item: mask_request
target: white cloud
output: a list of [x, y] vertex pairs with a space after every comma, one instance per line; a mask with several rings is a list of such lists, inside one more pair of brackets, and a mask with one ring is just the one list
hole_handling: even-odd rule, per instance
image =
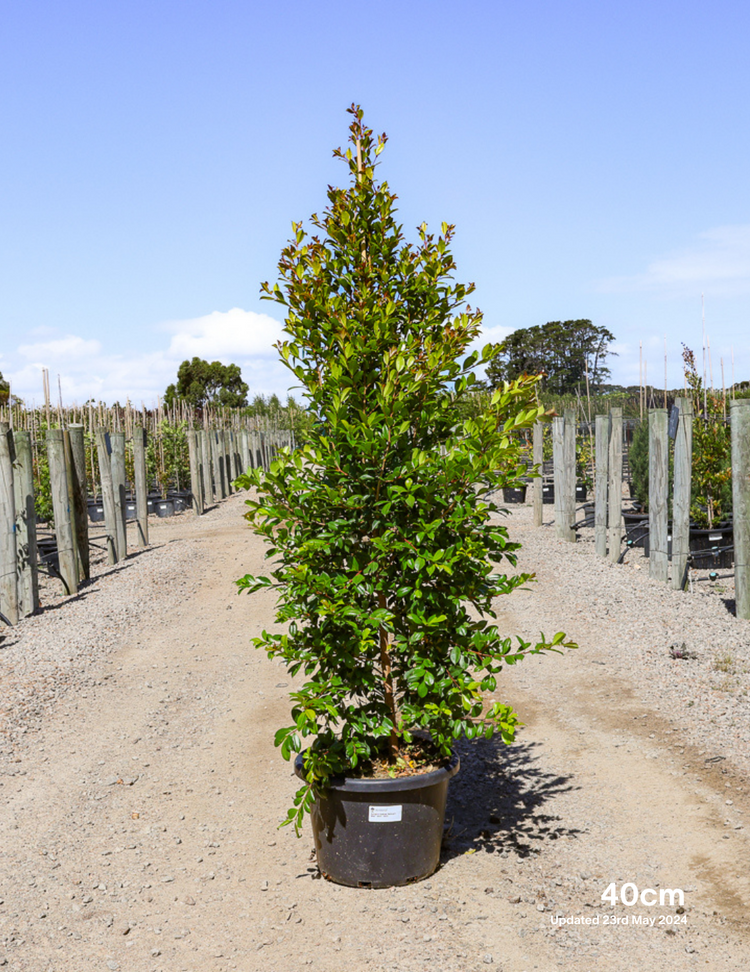
[[63, 338], [19, 346], [18, 352], [22, 357], [32, 361], [40, 359], [68, 360], [80, 357], [86, 358], [99, 354], [101, 350], [101, 343], [97, 340], [86, 340], [76, 335], [68, 335]]
[[517, 328], [498, 325], [490, 327], [484, 326], [483, 325], [479, 340], [475, 342], [478, 346], [483, 347], [489, 343], [499, 343], [509, 336]]
[[168, 352], [168, 356], [182, 360], [196, 356], [209, 360], [222, 360], [226, 363], [239, 358], [276, 357], [278, 353], [273, 346], [281, 337], [282, 324], [271, 317], [238, 308], [233, 308], [226, 312], [214, 312], [205, 316], [185, 321], [171, 322], [163, 326], [173, 334]]
[[49, 338], [20, 345], [14, 353], [7, 353], [3, 360], [4, 375], [11, 380], [14, 392], [29, 404], [43, 400], [42, 367], [50, 370], [53, 399], [57, 400], [57, 376], [60, 376], [64, 401], [81, 403], [92, 398], [110, 403], [114, 401], [153, 404], [175, 378], [180, 362], [193, 356], [240, 365], [244, 379], [250, 386], [250, 395], [275, 393], [282, 397], [286, 396], [292, 377], [279, 361], [278, 354], [273, 345], [281, 335], [281, 324], [268, 316], [234, 308], [226, 312], [216, 312], [199, 318], [168, 322], [156, 328], [171, 335], [167, 348], [148, 353], [113, 353], [102, 341], [71, 334], [61, 336], [51, 335], [49, 328], [34, 336]]
[[642, 273], [631, 276], [614, 277], [600, 282], [598, 289], [603, 292], [650, 292], [672, 297], [690, 296], [703, 292], [716, 296], [732, 296], [750, 292], [750, 224], [717, 227], [699, 234], [695, 243], [653, 260]]

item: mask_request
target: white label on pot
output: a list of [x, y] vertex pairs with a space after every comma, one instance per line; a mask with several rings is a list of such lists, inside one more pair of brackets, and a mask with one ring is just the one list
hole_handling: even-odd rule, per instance
[[717, 541], [721, 540], [723, 535], [719, 533], [720, 534], [709, 534], [709, 541]]
[[371, 806], [369, 808], [369, 822], [396, 822], [402, 820], [402, 805], [386, 806]]

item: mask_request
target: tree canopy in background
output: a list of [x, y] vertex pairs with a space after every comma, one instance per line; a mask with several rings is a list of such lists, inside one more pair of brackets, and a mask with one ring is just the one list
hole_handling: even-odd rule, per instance
[[240, 367], [235, 364], [223, 365], [220, 361], [209, 362], [194, 356], [193, 359], [183, 361], [178, 370], [176, 384], [170, 384], [165, 393], [165, 404], [171, 406], [177, 401], [184, 401], [194, 407], [202, 407], [209, 404], [214, 404], [232, 407], [242, 407], [247, 405], [247, 395], [249, 387], [242, 379]]
[[8, 404], [10, 393], [10, 387], [9, 382], [4, 379], [1, 372], [0, 375], [0, 405], [4, 405]]
[[570, 393], [585, 386], [587, 368], [591, 390], [595, 391], [609, 378], [610, 372], [604, 363], [610, 352], [607, 346], [616, 338], [607, 328], [594, 326], [589, 319], [574, 320], [549, 322], [543, 325], [514, 331], [500, 345], [500, 353], [487, 368], [487, 380], [491, 387], [497, 387], [504, 381], [511, 381], [525, 374], [545, 374], [543, 389], [548, 392], [558, 394]]

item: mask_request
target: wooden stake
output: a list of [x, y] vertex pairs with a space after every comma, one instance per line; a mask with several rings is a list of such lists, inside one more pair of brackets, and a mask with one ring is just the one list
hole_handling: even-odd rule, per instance
[[[574, 518], [575, 478], [575, 419], [567, 409], [564, 417], [555, 417], [552, 421], [553, 445], [555, 527], [557, 536], [561, 539], [570, 542], [575, 542], [575, 532], [573, 528]], [[572, 453], [572, 461], [573, 469], [572, 476], [569, 468], [571, 461], [571, 437], [573, 442]], [[570, 487], [571, 477], [573, 485], [573, 503], [570, 499]]]
[[622, 408], [618, 407], [610, 410], [608, 454], [608, 554], [610, 561], [615, 562], [619, 559], [622, 540], [622, 509], [623, 427]]
[[533, 502], [533, 521], [535, 527], [541, 527], [543, 523], [543, 495], [542, 491], [543, 483], [543, 440], [544, 426], [541, 421], [537, 421], [533, 428], [533, 464], [538, 467], [538, 476], [532, 480]]
[[597, 414], [595, 418], [595, 550], [597, 555], [604, 558], [607, 554], [607, 503], [610, 420], [610, 414]]
[[110, 435], [103, 428], [99, 428], [96, 433], [97, 450], [105, 520], [105, 524], [108, 558], [108, 563], [112, 565], [118, 562], [116, 534], [117, 534], [115, 501], [110, 457], [111, 453]]
[[86, 580], [90, 578], [89, 535], [88, 537], [88, 491], [87, 486], [84, 429], [81, 424], [71, 424], [65, 434], [70, 450], [69, 459], [70, 481], [74, 514], [74, 530], [81, 569], [81, 577]]
[[15, 431], [13, 435], [14, 462], [13, 460], [18, 584], [18, 609], [20, 617], [30, 616], [38, 611], [40, 605], [38, 583], [36, 519], [35, 512], [31, 432], [25, 431]]
[[190, 488], [192, 499], [192, 508], [194, 513], [199, 517], [203, 512], [202, 489], [200, 474], [200, 466], [198, 444], [196, 440], [196, 431], [189, 429], [187, 435], [190, 475]]
[[148, 509], [146, 458], [147, 434], [143, 426], [135, 425], [133, 431], [134, 471], [136, 499], [137, 537], [138, 546], [142, 548], [149, 546]]
[[649, 576], [666, 583], [668, 579], [668, 542], [667, 538], [668, 520], [668, 439], [667, 434], [668, 420], [667, 409], [649, 409]]
[[17, 553], [15, 529], [16, 507], [14, 481], [12, 433], [8, 422], [1, 422], [0, 427], [0, 611], [14, 626], [19, 620], [19, 603], [17, 577]]
[[115, 525], [116, 529], [115, 538], [118, 560], [124, 560], [127, 556], [126, 513], [127, 509], [126, 498], [125, 445], [125, 432], [120, 431], [111, 433], [111, 464], [115, 511]]
[[209, 433], [204, 429], [200, 429], [198, 432], [201, 460], [202, 487], [204, 502], [204, 508], [213, 504], [214, 500], [211, 459], [209, 439]]
[[672, 533], [672, 566], [671, 587], [676, 590], [682, 589], [686, 574], [686, 567], [689, 550], [689, 530], [691, 495], [692, 445], [693, 427], [693, 405], [690, 397], [679, 397], [676, 402], [679, 412], [678, 426], [674, 444], [673, 524]]
[[73, 529], [73, 523], [66, 463], [64, 434], [62, 429], [47, 429], [47, 443], [50, 478], [60, 572], [68, 593], [72, 595], [78, 593], [78, 554]]
[[750, 399], [740, 399], [731, 401], [730, 410], [732, 453], [733, 527], [734, 541], [736, 617], [750, 620]]

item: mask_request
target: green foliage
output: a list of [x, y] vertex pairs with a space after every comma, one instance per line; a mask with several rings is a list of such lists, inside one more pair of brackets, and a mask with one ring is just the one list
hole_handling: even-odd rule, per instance
[[585, 486], [587, 490], [591, 490], [594, 485], [594, 472], [595, 468], [594, 457], [594, 445], [590, 434], [584, 431], [576, 436], [576, 472], [577, 482]]
[[173, 486], [177, 488], [186, 486], [189, 482], [189, 456], [187, 442], [187, 424], [184, 420], [173, 423], [165, 419], [158, 424], [156, 435], [148, 435], [146, 454], [147, 479], [149, 483], [158, 483], [162, 493], [166, 498], [168, 487]]
[[452, 227], [444, 224], [438, 238], [419, 227], [419, 245], [408, 245], [394, 217], [394, 195], [375, 179], [375, 159], [386, 143], [363, 125], [361, 109], [352, 106], [351, 147], [334, 153], [349, 166], [350, 188], [329, 188], [326, 212], [310, 219], [319, 235], [308, 236], [299, 223], [279, 262], [280, 283], [262, 286], [266, 296], [286, 307], [286, 339], [278, 344], [281, 357], [302, 387], [314, 422], [306, 443], [294, 453], [282, 449], [267, 474], [255, 469], [238, 479], [238, 485], [258, 490], [247, 502], [247, 519], [269, 545], [270, 575], [241, 577], [238, 587], [250, 593], [270, 587], [278, 593], [276, 621], [287, 630], [254, 638], [255, 646], [284, 661], [292, 675], [304, 674], [305, 684], [292, 694], [292, 723], [278, 730], [275, 742], [288, 759], [313, 737], [304, 757], [308, 784], [299, 790], [287, 820], [298, 828], [317, 787], [382, 753], [394, 761], [415, 730], [426, 730], [446, 758], [456, 738], [500, 735], [510, 743], [518, 720], [509, 705], [483, 696], [497, 691], [501, 669], [530, 655], [566, 646], [562, 632], [537, 644], [504, 636], [492, 622], [495, 599], [531, 579], [495, 570], [504, 561], [514, 568], [518, 544], [511, 542], [486, 492], [517, 483], [521, 473], [519, 431], [531, 426], [543, 411], [536, 401], [536, 378], [526, 378], [495, 391], [477, 415], [455, 422], [475, 380], [472, 368], [494, 360], [492, 345], [459, 361], [479, 333], [481, 314], [463, 306], [472, 288], [453, 282]]
[[[35, 467], [34, 497], [35, 513], [38, 520], [46, 522], [50, 525], [54, 524], [54, 514], [51, 490], [50, 472], [46, 446], [46, 442], [42, 440], [37, 453]], [[46, 432], [46, 423], [42, 428]]]
[[587, 400], [584, 386], [579, 393], [554, 394], [543, 389], [540, 393], [540, 400], [547, 410], [553, 410], [559, 415], [572, 408], [577, 410], [582, 420], [587, 420], [589, 412], [589, 401], [591, 416], [608, 412], [612, 407], [620, 407], [623, 411], [623, 418], [634, 418], [640, 416], [640, 398], [638, 388], [628, 389], [604, 388], [592, 393]]
[[[694, 409], [690, 522], [699, 527], [710, 527], [726, 518], [732, 508], [731, 479], [731, 434], [729, 424], [725, 421], [723, 397], [711, 390], [704, 389], [702, 380], [696, 370], [693, 352], [683, 345], [683, 357], [686, 380]], [[629, 452], [630, 473], [635, 499], [648, 511], [649, 495], [649, 428], [647, 419], [636, 426]], [[671, 481], [673, 466], [673, 453], [670, 449], [669, 468]]]
[[287, 398], [286, 404], [282, 405], [278, 397], [274, 394], [269, 397], [261, 395], [256, 395], [251, 404], [244, 409], [242, 414], [246, 416], [266, 418], [273, 422], [279, 428], [289, 429], [293, 432], [295, 442], [299, 443], [305, 441], [313, 420], [311, 414], [300, 406], [290, 394]]
[[636, 425], [628, 452], [628, 457], [632, 489], [634, 497], [644, 510], [648, 512], [649, 500], [649, 434], [648, 421], [642, 421]]
[[176, 384], [169, 385], [165, 393], [165, 404], [170, 408], [178, 401], [184, 401], [194, 407], [203, 407], [209, 404], [215, 404], [230, 407], [239, 407], [246, 406], [249, 387], [242, 379], [240, 367], [236, 364], [224, 365], [219, 361], [209, 362], [194, 356], [193, 360], [186, 360], [179, 366]]
[[8, 404], [10, 395], [10, 384], [4, 378], [1, 372], [0, 374], [0, 406], [4, 406]]
[[704, 389], [702, 380], [697, 372], [693, 352], [683, 344], [683, 357], [686, 379], [692, 396], [694, 412], [693, 439], [691, 519], [698, 525], [710, 528], [725, 519], [731, 509], [731, 429], [724, 417], [725, 403], [722, 396], [709, 389]]
[[487, 379], [492, 387], [497, 387], [504, 381], [510, 381], [525, 375], [545, 374], [543, 386], [546, 392], [559, 395], [585, 390], [587, 368], [590, 388], [594, 390], [609, 377], [610, 373], [604, 362], [610, 353], [608, 346], [615, 338], [606, 328], [594, 326], [589, 319], [549, 322], [545, 325], [516, 330], [499, 344], [499, 353], [488, 366], [486, 371]]

